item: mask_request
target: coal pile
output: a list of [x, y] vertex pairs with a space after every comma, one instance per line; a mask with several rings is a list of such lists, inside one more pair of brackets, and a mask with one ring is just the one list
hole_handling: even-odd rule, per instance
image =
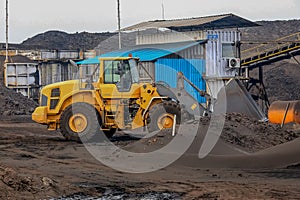
[[[250, 153], [258, 152], [294, 140], [300, 136], [299, 130], [294, 129], [291, 124], [282, 128], [278, 125], [276, 125], [266, 122], [262, 122], [242, 114], [236, 113], [230, 113], [225, 116], [225, 122], [220, 137], [219, 142]], [[155, 151], [169, 144], [172, 140], [172, 130], [166, 129], [149, 138], [144, 138], [128, 146], [127, 149], [133, 152], [144, 153]], [[199, 122], [191, 125], [181, 125], [181, 131], [177, 131], [178, 134], [183, 136], [193, 130], [197, 129], [198, 131], [194, 141], [190, 148], [189, 152], [193, 154], [197, 153], [203, 141], [203, 137], [206, 135], [208, 128], [212, 128], [211, 125], [215, 123], [218, 125], [218, 122], [211, 122], [209, 117], [202, 117]], [[224, 116], [218, 116], [223, 118]]]
[[[267, 93], [269, 97], [270, 102], [276, 101], [279, 100], [299, 100], [300, 98], [300, 94], [299, 90], [300, 86], [300, 66], [297, 64], [292, 60], [288, 61], [282, 61], [267, 67], [265, 70], [265, 82]], [[300, 56], [296, 58], [299, 60]]]
[[72, 50], [85, 49], [89, 50], [93, 49], [101, 42], [105, 40], [110, 37], [114, 36], [116, 33], [105, 32], [101, 33], [90, 33], [86, 32], [74, 33], [68, 33], [61, 31], [48, 31], [43, 33], [37, 34], [37, 35], [22, 42], [19, 48], [26, 49], [47, 49], [54, 50], [52, 49], [65, 50]]
[[[21, 94], [14, 91], [5, 87], [4, 85], [3, 76], [3, 66], [5, 58], [6, 57], [2, 56], [0, 58], [0, 78], [1, 76], [0, 83], [0, 114], [1, 116], [22, 115], [30, 115], [38, 105], [37, 103], [30, 99], [29, 99]], [[28, 61], [28, 58], [21, 56], [17, 56], [12, 58], [14, 62], [24, 62]]]
[[228, 143], [243, 149], [249, 152], [254, 152], [269, 148], [273, 146], [279, 145], [293, 140], [299, 137], [299, 133], [290, 126], [287, 126], [282, 128], [278, 125], [273, 124], [266, 122], [260, 122], [257, 120], [249, 117], [242, 114], [236, 113], [231, 113], [226, 115], [226, 119], [225, 123], [224, 128], [221, 135], [221, 139]]
[[16, 93], [15, 91], [4, 88], [0, 86], [0, 113], [2, 116], [19, 115], [30, 115], [34, 110], [37, 105], [37, 103], [31, 100], [19, 93]]

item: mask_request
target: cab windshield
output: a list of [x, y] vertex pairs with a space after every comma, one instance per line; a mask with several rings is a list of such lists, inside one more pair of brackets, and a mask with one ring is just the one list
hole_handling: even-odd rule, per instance
[[139, 76], [137, 66], [137, 61], [134, 59], [130, 59], [128, 60], [108, 60], [104, 61], [104, 83], [109, 84], [116, 84], [118, 89], [121, 90], [130, 90], [132, 84], [134, 83], [138, 83], [139, 81]]

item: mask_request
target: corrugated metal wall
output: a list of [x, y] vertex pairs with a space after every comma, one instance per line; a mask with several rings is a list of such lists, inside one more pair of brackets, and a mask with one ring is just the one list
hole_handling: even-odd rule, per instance
[[46, 51], [41, 51], [41, 59], [46, 59], [44, 60], [53, 59], [79, 59], [80, 57], [80, 51], [60, 50], [50, 50]]
[[81, 59], [85, 59], [92, 58], [96, 56], [96, 51], [94, 50], [83, 51], [77, 50], [43, 50], [39, 52], [40, 57], [39, 59], [46, 60], [50, 60], [69, 59], [75, 59], [73, 60]]
[[8, 63], [4, 65], [5, 86], [18, 92], [29, 98], [34, 98], [34, 94], [37, 89], [39, 88], [40, 82], [40, 72], [36, 69], [38, 69], [38, 64], [34, 63]]
[[[181, 72], [200, 89], [202, 90], [206, 90], [206, 85], [204, 80], [201, 75], [205, 73], [205, 60], [201, 59], [158, 59], [155, 64], [155, 76], [156, 82], [160, 81], [164, 81], [171, 86], [169, 87], [176, 88], [177, 82], [177, 72]], [[189, 85], [185, 83], [185, 89], [194, 97], [201, 103], [205, 103], [205, 98], [201, 97], [197, 91]]]
[[241, 35], [239, 31], [219, 30], [213, 31], [207, 31], [207, 38], [208, 40], [206, 46], [206, 74], [205, 79], [207, 82], [208, 91], [210, 95], [216, 98], [219, 91], [223, 87], [227, 80], [236, 76], [237, 69], [229, 69], [225, 67], [226, 59], [222, 57], [222, 44], [227, 43], [234, 43], [240, 41]]
[[202, 31], [194, 31], [190, 32], [166, 32], [153, 34], [149, 34], [137, 35], [136, 39], [136, 43], [137, 45], [146, 44], [153, 44], [166, 43], [170, 43], [186, 41], [191, 41], [202, 40], [206, 39], [206, 32]]
[[78, 69], [67, 62], [59, 62], [55, 63], [51, 62], [42, 62], [39, 67], [41, 74], [41, 86], [43, 86], [54, 83], [69, 80], [74, 79], [75, 76], [74, 76], [78, 71]]
[[[155, 82], [155, 63], [153, 62], [141, 62], [139, 65], [139, 69], [140, 81], [143, 82], [151, 82], [152, 78]], [[151, 77], [148, 76], [150, 75]]]
[[205, 44], [198, 44], [200, 45], [196, 45], [183, 50], [176, 53], [171, 54], [163, 58], [167, 58], [178, 59], [176, 58], [183, 59], [181, 58], [188, 59], [205, 59]]

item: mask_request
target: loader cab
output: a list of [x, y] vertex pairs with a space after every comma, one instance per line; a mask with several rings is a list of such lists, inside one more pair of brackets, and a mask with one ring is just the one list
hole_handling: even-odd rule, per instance
[[104, 92], [106, 92], [101, 95], [107, 96], [109, 91], [114, 91], [114, 95], [110, 95], [113, 96], [118, 95], [118, 93], [131, 93], [138, 88], [139, 84], [139, 75], [137, 67], [138, 65], [138, 58], [123, 57], [121, 58], [100, 58], [100, 77], [99, 82], [100, 88]]
[[135, 83], [139, 83], [139, 77], [137, 67], [137, 63], [135, 59], [131, 59], [127, 60], [104, 60], [104, 84], [115, 84], [117, 87], [118, 91], [123, 92], [129, 91], [131, 87], [131, 85]]

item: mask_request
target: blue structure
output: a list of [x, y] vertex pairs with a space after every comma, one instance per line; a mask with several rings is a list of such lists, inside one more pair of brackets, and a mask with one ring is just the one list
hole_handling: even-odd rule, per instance
[[[181, 72], [200, 89], [206, 91], [206, 84], [202, 76], [205, 72], [205, 62], [204, 58], [185, 58], [180, 55], [180, 52], [184, 51], [190, 48], [203, 44], [206, 41], [200, 41], [196, 42], [192, 42], [182, 42], [176, 43], [160, 44], [138, 45], [131, 48], [123, 49], [107, 53], [97, 57], [90, 59], [78, 62], [76, 63], [80, 65], [99, 64], [99, 57], [126, 57], [130, 56], [139, 58], [141, 62], [150, 62], [154, 64], [154, 74], [156, 82], [162, 81], [174, 88], [176, 87], [177, 73]], [[184, 88], [195, 98], [201, 103], [205, 103], [205, 98], [201, 97], [197, 91], [189, 85], [187, 83]]]
[[[177, 81], [176, 83], [177, 74], [178, 72], [182, 72], [186, 78], [190, 80], [192, 82], [200, 89], [204, 91], [206, 91], [206, 85], [205, 81], [202, 76], [205, 72], [205, 60], [201, 59], [168, 59], [160, 58], [162, 59], [158, 59], [155, 63], [155, 79], [157, 82], [160, 81], [166, 82], [166, 83], [171, 86], [169, 87], [176, 88]], [[189, 84], [185, 83], [185, 90], [201, 103], [205, 103], [206, 99], [205, 98], [200, 96], [198, 92], [191, 86]]]

